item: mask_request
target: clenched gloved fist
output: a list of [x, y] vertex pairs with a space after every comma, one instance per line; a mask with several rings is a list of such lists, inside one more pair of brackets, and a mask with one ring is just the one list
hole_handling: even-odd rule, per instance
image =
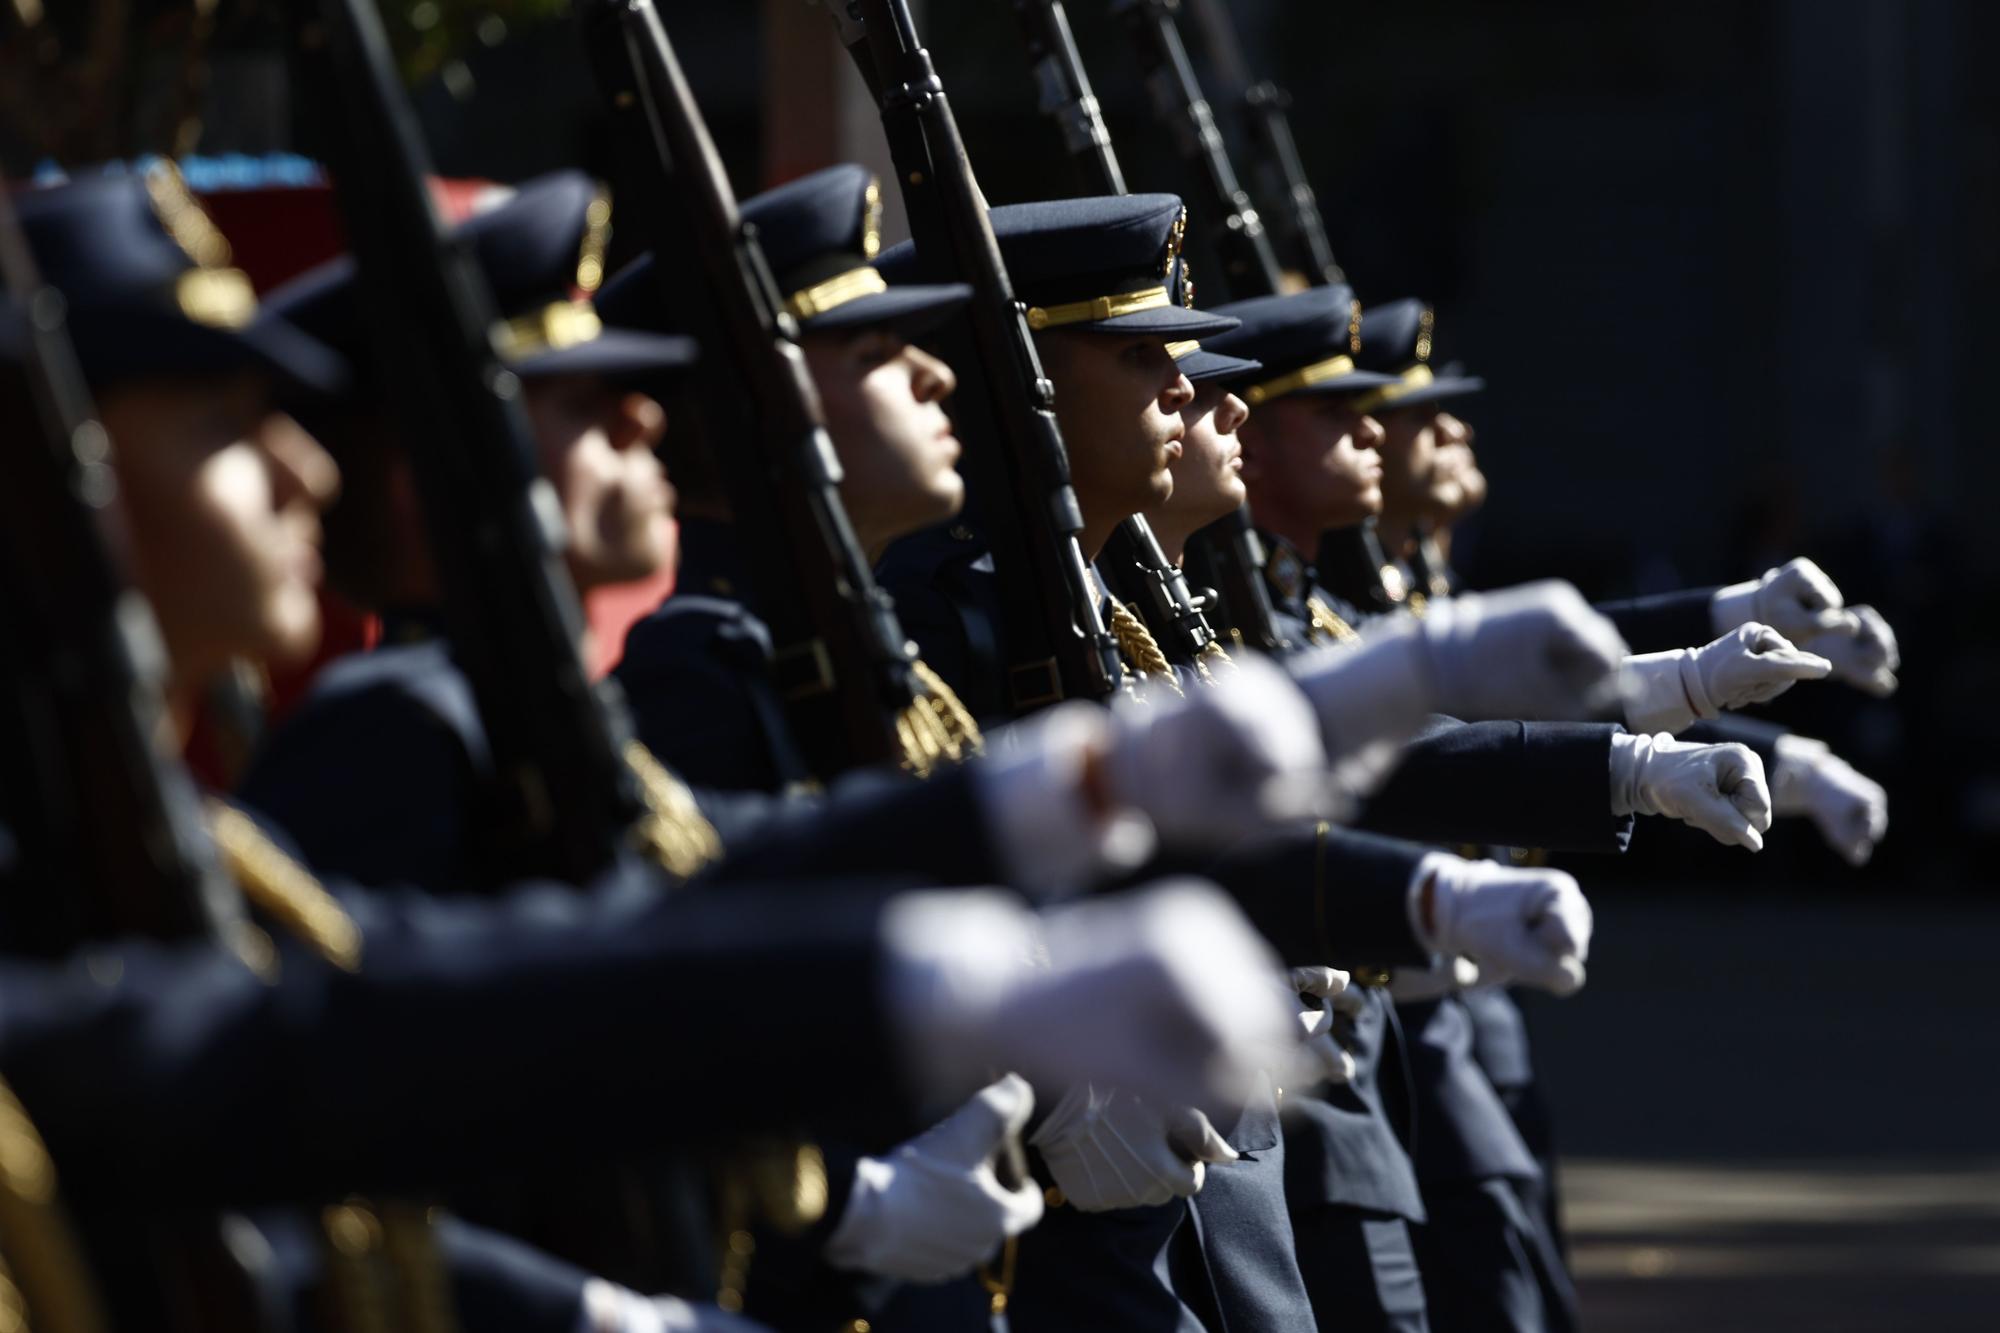
[[1843, 595], [1830, 578], [1812, 561], [1801, 556], [1765, 573], [1761, 578], [1717, 589], [1710, 602], [1711, 621], [1718, 635], [1750, 621], [1769, 625], [1796, 644], [1842, 626]]
[[1360, 995], [1352, 988], [1350, 973], [1325, 966], [1291, 967], [1288, 981], [1300, 998], [1299, 1018], [1312, 1074], [1317, 1081], [1341, 1084], [1351, 1082], [1357, 1070], [1353, 1056], [1341, 1047], [1334, 1034], [1336, 1015], [1355, 1016], [1362, 1010]]
[[1591, 608], [1571, 585], [1553, 579], [1489, 594], [1469, 594], [1433, 602], [1420, 630], [1434, 692], [1432, 710], [1468, 721], [1519, 718], [1571, 718], [1595, 711], [1617, 697], [1617, 668], [1628, 652], [1614, 625]]
[[1582, 987], [1593, 924], [1592, 911], [1572, 875], [1552, 868], [1515, 868], [1433, 852], [1422, 860], [1411, 899], [1412, 920], [1419, 938], [1436, 952], [1471, 956], [1486, 980], [1529, 984], [1564, 996]]
[[1612, 624], [1589, 607], [1571, 585], [1551, 580], [1491, 594], [1469, 594], [1432, 602], [1425, 618], [1399, 617], [1371, 624], [1361, 645], [1330, 648], [1295, 658], [1290, 665], [1326, 733], [1326, 747], [1337, 766], [1402, 742], [1434, 712], [1469, 720], [1528, 717], [1555, 718], [1586, 716], [1617, 696], [1617, 670], [1627, 648]]
[[1008, 1139], [1022, 1133], [1034, 1109], [1034, 1094], [1025, 1079], [1011, 1074], [988, 1086], [945, 1120], [881, 1158], [861, 1157], [849, 1200], [823, 1254], [835, 1268], [868, 1272], [915, 1282], [937, 1283], [961, 1276], [991, 1256], [1004, 1241], [1033, 1227], [1043, 1214], [1042, 1193], [1031, 1179], [1010, 1190], [997, 1177], [994, 1161]]
[[1831, 661], [1834, 677], [1883, 699], [1894, 693], [1899, 684], [1895, 673], [1900, 666], [1900, 653], [1895, 635], [1887, 621], [1872, 606], [1860, 605], [1848, 609], [1842, 625], [1817, 636], [1809, 643], [1810, 649]]
[[1262, 1086], [1261, 1070], [1284, 1066], [1298, 1051], [1296, 1008], [1270, 980], [1281, 966], [1269, 947], [1218, 888], [1193, 880], [1175, 880], [1140, 890], [1086, 899], [1036, 916], [1005, 893], [969, 891], [903, 894], [883, 911], [885, 1003], [900, 1036], [906, 1068], [930, 1094], [955, 1101], [992, 1079], [992, 1070], [1015, 1070], [1041, 1086], [1067, 1087], [1096, 1078], [1170, 1104], [1241, 1106]]
[[1723, 712], [1775, 699], [1798, 681], [1822, 679], [1832, 671], [1831, 661], [1795, 647], [1775, 630], [1752, 621], [1701, 647], [1631, 656], [1624, 660], [1626, 725], [1636, 732], [1681, 732], [1698, 719], [1713, 719]]
[[1779, 737], [1771, 781], [1774, 809], [1780, 815], [1805, 815], [1811, 817], [1826, 842], [1853, 866], [1864, 865], [1888, 829], [1888, 801], [1885, 789], [1841, 760], [1824, 743], [1795, 735]]
[[1169, 845], [1219, 846], [1283, 822], [1309, 818], [1335, 818], [1343, 814], [1328, 776], [1328, 759], [1311, 704], [1285, 672], [1257, 654], [1245, 654], [1234, 670], [1211, 687], [1193, 690], [1186, 699], [1120, 700], [1103, 762], [1109, 797], [1148, 816], [1161, 840]]
[[1197, 1193], [1205, 1180], [1205, 1163], [1227, 1163], [1238, 1156], [1199, 1109], [1158, 1105], [1122, 1089], [1084, 1084], [1069, 1089], [1031, 1139], [1069, 1204], [1087, 1212], [1155, 1205]]
[[1663, 733], [1654, 736], [1617, 734], [1611, 738], [1611, 809], [1613, 814], [1666, 815], [1701, 829], [1719, 842], [1760, 851], [1772, 817], [1772, 799], [1760, 757], [1741, 744], [1704, 745], [1680, 742]]

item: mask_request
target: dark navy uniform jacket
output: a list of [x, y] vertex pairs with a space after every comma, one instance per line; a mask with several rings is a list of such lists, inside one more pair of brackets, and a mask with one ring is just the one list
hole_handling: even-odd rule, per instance
[[[364, 936], [360, 970], [348, 974], [288, 945], [274, 982], [214, 948], [133, 943], [99, 945], [60, 963], [0, 959], [0, 1066], [56, 1157], [64, 1196], [79, 1206], [251, 1205], [355, 1190], [411, 1192], [494, 1171], [494, 1163], [616, 1155], [688, 1136], [798, 1127], [801, 1118], [868, 1135], [907, 1130], [914, 1112], [881, 999], [878, 886], [729, 886], [728, 891], [661, 894], [657, 875], [626, 869], [589, 886], [524, 885], [485, 901], [351, 890], [341, 894]], [[796, 994], [814, 995], [816, 1040], [797, 1044]], [[827, 1098], [797, 1098], [800, 1085], [840, 1090]]]
[[730, 524], [688, 517], [680, 521], [681, 560], [674, 593], [630, 630], [615, 676], [622, 685], [638, 736], [653, 752], [696, 786], [729, 790], [775, 792], [811, 777], [795, 746], [771, 677], [773, 646], [768, 626], [743, 603], [748, 591]]
[[1716, 586], [1595, 604], [1595, 610], [1611, 619], [1635, 654], [1707, 644], [1715, 639], [1710, 606]]
[[[432, 639], [355, 654], [328, 665], [300, 706], [273, 734], [243, 783], [243, 799], [276, 821], [299, 846], [308, 864], [361, 884], [415, 883], [437, 892], [477, 891], [504, 880], [504, 869], [482, 863], [483, 799], [491, 758], [471, 688], [442, 641]], [[997, 858], [966, 773], [919, 783], [891, 775], [857, 775], [824, 796], [788, 798], [703, 787], [695, 798], [724, 841], [725, 859], [711, 874], [724, 877], [900, 871], [933, 884], [991, 883]]]

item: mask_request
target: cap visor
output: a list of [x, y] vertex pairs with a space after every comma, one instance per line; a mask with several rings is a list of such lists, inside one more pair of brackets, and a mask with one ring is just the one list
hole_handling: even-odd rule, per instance
[[1234, 357], [1201, 349], [1197, 349], [1177, 359], [1177, 365], [1190, 382], [1198, 384], [1212, 381], [1240, 379], [1262, 370], [1262, 362]]
[[1397, 411], [1429, 405], [1448, 400], [1474, 395], [1485, 390], [1485, 381], [1479, 377], [1439, 378], [1430, 384], [1413, 390], [1381, 404], [1377, 410], [1381, 412]]
[[1196, 338], [1224, 333], [1239, 327], [1241, 321], [1234, 317], [1170, 305], [1100, 320], [1058, 326], [1066, 329], [1136, 336], [1154, 334], [1169, 340]]
[[1395, 377], [1375, 372], [1359, 370], [1295, 390], [1295, 394], [1347, 394], [1380, 388], [1401, 382]]
[[267, 372], [288, 385], [327, 396], [345, 389], [350, 377], [344, 357], [275, 315], [261, 313], [239, 330], [199, 324], [164, 310], [124, 309], [115, 311], [73, 313], [71, 331], [87, 379], [97, 384], [150, 375], [219, 374], [247, 370]]
[[621, 376], [685, 369], [694, 365], [698, 358], [698, 344], [692, 337], [658, 334], [608, 327], [590, 341], [559, 349], [553, 348], [535, 352], [511, 363], [511, 369], [524, 378], [540, 378], [564, 375], [590, 375]]
[[916, 284], [897, 286], [843, 303], [832, 310], [802, 321], [802, 327], [809, 331], [832, 331], [887, 325], [907, 337], [915, 337], [940, 326], [968, 302], [973, 290], [966, 284], [948, 284]]

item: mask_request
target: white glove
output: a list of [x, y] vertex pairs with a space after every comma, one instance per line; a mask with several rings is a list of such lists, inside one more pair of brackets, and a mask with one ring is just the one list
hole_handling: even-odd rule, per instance
[[577, 1326], [578, 1333], [771, 1333], [765, 1325], [721, 1310], [712, 1305], [693, 1305], [672, 1296], [648, 1297], [600, 1278], [590, 1278], [583, 1287], [583, 1306]]
[[1701, 829], [1719, 842], [1760, 851], [1772, 817], [1771, 795], [1760, 757], [1741, 744], [1704, 745], [1680, 742], [1663, 733], [1654, 736], [1617, 734], [1611, 738], [1611, 810], [1612, 814], [1666, 815]]
[[911, 893], [893, 900], [883, 912], [885, 1002], [912, 1076], [940, 1098], [955, 1102], [993, 1077], [992, 1070], [1015, 1070], [1041, 1086], [1064, 1087], [1097, 1079], [1170, 1104], [1241, 1106], [1260, 1085], [1259, 1070], [1285, 1067], [1298, 1049], [1296, 1008], [1269, 980], [1281, 967], [1267, 945], [1219, 890], [1198, 880], [1175, 880], [1134, 892], [1083, 900], [1036, 917], [1004, 893], [974, 891]]
[[1842, 625], [1843, 596], [1835, 584], [1814, 562], [1801, 556], [1767, 572], [1759, 579], [1719, 588], [1710, 601], [1711, 622], [1718, 635], [1752, 621], [1768, 625], [1797, 644]]
[[1069, 1089], [1031, 1139], [1068, 1202], [1085, 1212], [1158, 1205], [1176, 1197], [1190, 1197], [1202, 1188], [1206, 1163], [1227, 1163], [1238, 1157], [1201, 1111], [1188, 1106], [1167, 1110], [1120, 1088], [1083, 1084]]
[[1826, 658], [1798, 649], [1775, 630], [1752, 621], [1702, 647], [1631, 656], [1624, 660], [1626, 726], [1637, 732], [1681, 732], [1698, 719], [1713, 719], [1723, 712], [1774, 699], [1798, 681], [1823, 679], [1833, 668]]
[[1593, 924], [1592, 911], [1571, 874], [1551, 868], [1517, 868], [1430, 852], [1421, 861], [1410, 899], [1411, 918], [1418, 937], [1436, 952], [1472, 956], [1486, 980], [1530, 984], [1560, 995], [1572, 994], [1582, 987]]
[[1034, 1095], [1027, 1081], [1011, 1073], [987, 1087], [949, 1117], [883, 1158], [861, 1157], [848, 1203], [824, 1250], [824, 1258], [835, 1268], [868, 1272], [915, 1282], [937, 1283], [961, 1276], [991, 1256], [1004, 1240], [1032, 1228], [1043, 1216], [1043, 1194], [1031, 1179], [1010, 1191], [998, 1180], [994, 1161], [1007, 1140], [1022, 1133], [1034, 1109]]
[[1888, 622], [1871, 606], [1859, 605], [1848, 609], [1841, 625], [1815, 637], [1810, 643], [1811, 649], [1830, 660], [1835, 677], [1878, 697], [1887, 697], [1895, 692], [1899, 684], [1895, 674], [1900, 665], [1900, 654], [1896, 638]]
[[1399, 1003], [1412, 1003], [1438, 999], [1477, 984], [1481, 978], [1480, 967], [1472, 960], [1461, 955], [1436, 960], [1429, 968], [1398, 967], [1392, 970], [1389, 989], [1391, 997]]
[[1334, 1034], [1337, 1015], [1355, 1017], [1363, 1007], [1358, 993], [1351, 986], [1350, 973], [1322, 965], [1290, 968], [1289, 982], [1300, 998], [1299, 1018], [1310, 1063], [1316, 1081], [1344, 1084], [1351, 1082], [1357, 1069], [1353, 1056], [1340, 1046]]
[[1328, 761], [1312, 706], [1283, 670], [1256, 654], [1245, 654], [1234, 671], [1210, 687], [1193, 689], [1185, 700], [1168, 698], [1145, 703], [1122, 699], [1114, 708], [1112, 733], [1103, 759], [1106, 784], [1112, 800], [1146, 814], [1165, 843], [1217, 847], [1284, 822], [1341, 816], [1327, 773]]
[[1320, 719], [1334, 761], [1405, 739], [1433, 712], [1469, 719], [1588, 716], [1617, 696], [1617, 668], [1628, 650], [1614, 627], [1566, 583], [1546, 581], [1491, 594], [1470, 594], [1432, 601], [1424, 619], [1398, 618], [1372, 624], [1360, 646], [1329, 648], [1293, 659], [1293, 672]]
[[1853, 866], [1864, 865], [1888, 829], [1888, 803], [1886, 790], [1833, 754], [1825, 743], [1794, 735], [1779, 737], [1771, 781], [1773, 804], [1777, 815], [1810, 815], [1825, 841]]

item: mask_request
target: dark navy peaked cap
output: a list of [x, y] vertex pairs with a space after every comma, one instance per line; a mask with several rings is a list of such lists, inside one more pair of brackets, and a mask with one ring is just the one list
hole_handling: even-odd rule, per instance
[[[287, 384], [322, 393], [337, 392], [346, 381], [347, 367], [340, 354], [296, 328], [268, 304], [260, 308], [247, 275], [230, 265], [230, 246], [169, 164], [145, 174], [102, 175], [14, 195], [15, 209], [44, 281], [64, 294], [70, 335], [86, 378], [98, 387], [142, 376], [264, 371]], [[0, 341], [15, 342], [20, 330], [18, 315], [0, 321]]]
[[1438, 370], [1431, 365], [1434, 348], [1434, 316], [1431, 307], [1416, 298], [1404, 298], [1368, 308], [1361, 325], [1362, 347], [1356, 361], [1364, 368], [1393, 376], [1396, 382], [1371, 392], [1363, 410], [1391, 411], [1427, 405], [1480, 392], [1485, 386], [1483, 379], [1461, 375], [1455, 365]]
[[[454, 233], [467, 242], [492, 291], [503, 323], [499, 341], [509, 368], [526, 378], [576, 374], [628, 375], [687, 366], [697, 358], [692, 339], [606, 328], [589, 301], [576, 299], [576, 292], [593, 292], [602, 279], [610, 209], [588, 177], [576, 172], [558, 172], [529, 181], [498, 205], [463, 222]], [[353, 258], [342, 255], [274, 290], [268, 305], [359, 360], [366, 335]]]
[[[820, 170], [744, 201], [740, 212], [745, 223], [754, 228], [782, 298], [804, 331], [825, 331], [887, 325], [912, 338], [936, 326], [968, 300], [972, 289], [961, 283], [917, 285], [892, 289], [872, 263], [879, 249], [880, 195], [875, 175], [863, 166], [843, 164]], [[635, 328], [671, 328], [675, 320], [653, 274], [654, 256], [647, 254], [620, 272], [598, 297], [598, 309], [609, 324]]]
[[1239, 329], [1206, 341], [1205, 350], [1262, 362], [1262, 369], [1241, 379], [1236, 387], [1251, 407], [1295, 393], [1351, 393], [1376, 389], [1395, 382], [1391, 377], [1358, 369], [1355, 361], [1362, 314], [1349, 286], [1331, 285], [1230, 303], [1218, 309], [1242, 320]]
[[[1196, 385], [1210, 381], [1238, 379], [1260, 369], [1260, 363], [1207, 351], [1197, 339], [1170, 341], [1167, 346], [1183, 375]], [[1176, 259], [1172, 277], [1168, 284], [1169, 294], [1176, 303], [1185, 307], [1193, 305], [1194, 287], [1186, 259]]]
[[[1031, 330], [1061, 328], [1126, 335], [1154, 334], [1166, 340], [1197, 339], [1236, 327], [1234, 319], [1192, 307], [1192, 288], [1174, 278], [1186, 227], [1186, 211], [1179, 197], [1168, 194], [1137, 194], [1006, 205], [991, 209], [989, 216], [1017, 297], [1027, 305]], [[893, 282], [914, 281], [925, 274], [927, 262], [908, 241], [884, 254], [880, 266]]]

